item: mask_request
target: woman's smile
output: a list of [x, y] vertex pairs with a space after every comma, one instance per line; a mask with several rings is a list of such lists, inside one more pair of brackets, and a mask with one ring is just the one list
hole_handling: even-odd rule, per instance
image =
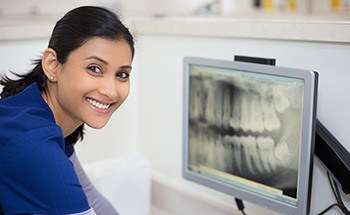
[[94, 111], [95, 109], [96, 108], [101, 111], [106, 112], [113, 103], [111, 103], [101, 102], [91, 98], [87, 97], [86, 100], [88, 103], [94, 107]]

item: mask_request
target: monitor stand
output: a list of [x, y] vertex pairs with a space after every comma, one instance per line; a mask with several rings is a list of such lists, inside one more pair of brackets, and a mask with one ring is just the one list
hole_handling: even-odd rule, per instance
[[318, 119], [316, 125], [315, 150], [315, 154], [319, 159], [325, 168], [333, 177], [340, 186], [345, 194], [350, 194], [350, 154], [340, 143], [326, 128]]

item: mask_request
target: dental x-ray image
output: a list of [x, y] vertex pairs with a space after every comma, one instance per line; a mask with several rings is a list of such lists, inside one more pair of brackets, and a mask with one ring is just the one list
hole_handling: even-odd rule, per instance
[[199, 167], [204, 166], [259, 183], [283, 191], [284, 195], [296, 198], [300, 147], [301, 141], [301, 127], [303, 99], [303, 85], [294, 79], [270, 77], [266, 75], [241, 73], [240, 71], [234, 72], [216, 68], [208, 68], [193, 65], [190, 70], [189, 95], [189, 165]]

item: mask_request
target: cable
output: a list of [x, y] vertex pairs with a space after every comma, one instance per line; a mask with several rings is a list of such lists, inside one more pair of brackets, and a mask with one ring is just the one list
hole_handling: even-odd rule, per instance
[[350, 212], [346, 207], [343, 201], [342, 200], [341, 194], [340, 194], [338, 185], [333, 177], [327, 172], [328, 179], [332, 189], [334, 195], [336, 199], [337, 203], [335, 203], [329, 206], [324, 210], [320, 213], [317, 215], [322, 215], [324, 214], [332, 208], [336, 206], [346, 215], [350, 215]]
[[334, 183], [336, 183], [333, 178], [333, 183], [335, 184], [335, 188], [337, 195], [338, 203], [340, 208], [344, 214], [349, 215], [350, 215], [350, 212], [346, 207], [343, 201], [342, 200], [341, 195], [339, 191], [339, 188], [337, 184]]
[[238, 208], [242, 213], [243, 215], [247, 215], [246, 214], [244, 210], [244, 205], [242, 200], [237, 198], [235, 198], [236, 204]]
[[332, 208], [336, 206], [338, 206], [339, 207], [337, 203], [335, 203], [331, 205], [325, 209], [325, 210], [318, 214], [319, 215], [323, 215], [324, 214]]
[[342, 202], [341, 194], [340, 194], [338, 185], [333, 177], [331, 177], [331, 176], [327, 171], [328, 178], [331, 184], [332, 189], [338, 204], [338, 206], [344, 214], [349, 215], [350, 215], [350, 212], [346, 207], [343, 201]]

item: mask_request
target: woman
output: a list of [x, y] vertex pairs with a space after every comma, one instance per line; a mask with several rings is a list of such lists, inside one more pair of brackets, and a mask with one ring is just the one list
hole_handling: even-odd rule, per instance
[[72, 10], [56, 23], [49, 42], [48, 48], [44, 51], [41, 59], [36, 61], [33, 70], [15, 80], [5, 77], [0, 82], [4, 87], [1, 94], [0, 111], [0, 214], [106, 214], [110, 215], [117, 214], [108, 201], [100, 195], [87, 178], [76, 157], [73, 146], [78, 140], [83, 138], [83, 130], [84, 124], [94, 128], [101, 128], [106, 124], [113, 113], [124, 101], [127, 97], [129, 92], [129, 77], [131, 70], [131, 64], [134, 54], [134, 45], [133, 38], [129, 31], [121, 22], [115, 14], [103, 8], [89, 6], [85, 6]]

